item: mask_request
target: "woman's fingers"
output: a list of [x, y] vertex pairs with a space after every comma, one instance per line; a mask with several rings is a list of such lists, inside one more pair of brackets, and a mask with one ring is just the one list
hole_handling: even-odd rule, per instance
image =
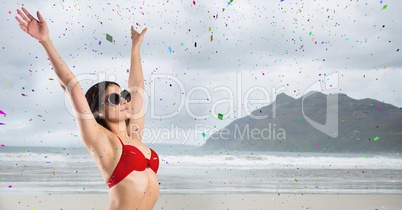
[[144, 28], [140, 35], [142, 36], [146, 33], [147, 29], [146, 27], [145, 30]]
[[133, 28], [135, 27], [131, 26], [131, 33], [134, 34], [140, 34]]
[[23, 6], [22, 9], [27, 16], [30, 20], [35, 19]]
[[[23, 21], [17, 16], [15, 17], [18, 22], [20, 27], [23, 31], [27, 33], [27, 23], [26, 23]], [[22, 17], [23, 17], [20, 13], [19, 9], [18, 12], [21, 16]]]
[[16, 20], [20, 23], [19, 24], [25, 27], [27, 27], [27, 24], [20, 19], [20, 18], [16, 16], [16, 18], [15, 16]]
[[17, 12], [21, 17], [24, 21], [28, 23], [30, 20], [26, 17], [24, 13], [22, 13], [18, 8]]
[[135, 37], [141, 36], [139, 37], [143, 37], [147, 31], [147, 28], [144, 28], [141, 33], [139, 33], [135, 30], [133, 26], [131, 26], [131, 32], [132, 36], [135, 35], [137, 36]]
[[40, 22], [45, 22], [44, 18], [42, 16], [39, 11], [37, 11], [37, 15], [39, 19]]
[[27, 24], [19, 19], [17, 16], [16, 18], [19, 23], [20, 28], [25, 32], [28, 33], [27, 28]]
[[20, 24], [20, 28], [24, 31], [26, 32], [24, 33], [28, 33], [28, 32], [27, 28]]

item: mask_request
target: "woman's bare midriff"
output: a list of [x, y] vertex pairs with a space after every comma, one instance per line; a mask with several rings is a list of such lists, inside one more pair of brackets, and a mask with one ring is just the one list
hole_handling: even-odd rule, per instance
[[106, 210], [152, 210], [152, 209], [159, 197], [159, 186], [158, 181], [156, 175], [152, 169], [148, 168], [143, 171], [134, 171], [116, 185], [109, 189], [109, 202], [107, 206]]

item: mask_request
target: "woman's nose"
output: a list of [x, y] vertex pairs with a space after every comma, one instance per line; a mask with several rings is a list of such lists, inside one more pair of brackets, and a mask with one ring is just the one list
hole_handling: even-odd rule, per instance
[[121, 105], [125, 105], [127, 102], [127, 100], [122, 97], [121, 104]]

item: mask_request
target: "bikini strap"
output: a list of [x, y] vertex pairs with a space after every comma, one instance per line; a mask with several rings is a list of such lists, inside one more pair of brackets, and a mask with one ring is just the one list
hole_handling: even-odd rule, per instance
[[118, 137], [120, 136], [117, 136], [120, 141], [122, 145], [123, 147], [124, 145], [120, 138]]

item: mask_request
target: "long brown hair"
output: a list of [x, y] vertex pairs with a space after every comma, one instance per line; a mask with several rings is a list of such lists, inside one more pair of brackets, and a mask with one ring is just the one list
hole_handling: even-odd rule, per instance
[[116, 85], [120, 87], [116, 82], [110, 81], [103, 81], [96, 84], [89, 88], [85, 95], [86, 98], [92, 112], [98, 124], [102, 125], [104, 127], [109, 130], [110, 130], [106, 123], [104, 119], [99, 117], [100, 116], [96, 113], [100, 110], [99, 109], [101, 101], [100, 100], [100, 96], [104, 94], [108, 86], [112, 85]]

